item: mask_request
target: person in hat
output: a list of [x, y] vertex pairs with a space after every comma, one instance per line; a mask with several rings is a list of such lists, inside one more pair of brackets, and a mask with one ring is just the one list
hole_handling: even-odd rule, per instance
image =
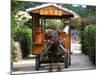
[[71, 45], [71, 41], [70, 32], [70, 28], [68, 24], [70, 23], [68, 22], [66, 23], [65, 24], [65, 28], [63, 30], [64, 38], [65, 48], [70, 51], [71, 55], [73, 53], [70, 49]]

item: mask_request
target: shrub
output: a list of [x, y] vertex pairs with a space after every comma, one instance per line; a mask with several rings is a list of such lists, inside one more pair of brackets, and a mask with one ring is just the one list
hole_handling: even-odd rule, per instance
[[82, 48], [83, 53], [87, 54], [94, 65], [95, 63], [96, 53], [95, 55], [96, 51], [96, 26], [92, 24], [93, 25], [90, 25], [86, 26], [83, 32], [83, 36], [81, 37], [83, 37]]
[[32, 34], [31, 29], [27, 28], [22, 28], [18, 30], [17, 30], [14, 32], [12, 38], [13, 36], [14, 41], [19, 41], [21, 45], [22, 56], [23, 58], [28, 57], [28, 56], [31, 52], [32, 46], [31, 48], [32, 44]]

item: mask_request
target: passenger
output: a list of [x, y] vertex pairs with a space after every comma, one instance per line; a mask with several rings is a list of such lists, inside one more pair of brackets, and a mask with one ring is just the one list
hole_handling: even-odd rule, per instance
[[64, 27], [66, 28], [63, 29], [63, 32], [66, 32], [64, 33], [69, 34], [69, 26], [68, 25]]
[[70, 51], [71, 55], [73, 53], [70, 48], [71, 46], [71, 40], [70, 33], [70, 29], [68, 25], [67, 24], [63, 30], [65, 39], [64, 38], [65, 44], [65, 48]]

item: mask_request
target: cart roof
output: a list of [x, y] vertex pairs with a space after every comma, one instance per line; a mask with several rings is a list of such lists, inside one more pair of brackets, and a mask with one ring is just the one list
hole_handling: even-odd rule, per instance
[[64, 8], [59, 5], [55, 4], [49, 4], [51, 3], [47, 4], [43, 4], [39, 6], [34, 7], [27, 9], [26, 8], [26, 12], [34, 14], [45, 15], [49, 16], [47, 15], [52, 16], [57, 16], [68, 15], [69, 16], [70, 14], [71, 18], [72, 16], [73, 18], [76, 13], [71, 10], [70, 10], [66, 8]]

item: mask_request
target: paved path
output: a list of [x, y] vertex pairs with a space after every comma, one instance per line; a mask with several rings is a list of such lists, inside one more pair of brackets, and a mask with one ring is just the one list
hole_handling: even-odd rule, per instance
[[[26, 59], [28, 60], [24, 60], [18, 63], [14, 63], [13, 66], [14, 70], [13, 70], [12, 74], [22, 74], [20, 75], [25, 74], [31, 73], [29, 74], [37, 73], [41, 73], [48, 72], [48, 68], [49, 68], [48, 64], [42, 64], [42, 65], [39, 71], [35, 71], [35, 60], [33, 59]], [[66, 69], [64, 67], [64, 63], [61, 63], [62, 71], [66, 71], [67, 73], [67, 71], [80, 70], [84, 70], [95, 69], [95, 68], [90, 62], [88, 58], [89, 57], [85, 55], [80, 53], [81, 54], [72, 54], [71, 57], [71, 62], [72, 62], [70, 67]], [[54, 69], [52, 70], [56, 71], [55, 64], [54, 65]]]

